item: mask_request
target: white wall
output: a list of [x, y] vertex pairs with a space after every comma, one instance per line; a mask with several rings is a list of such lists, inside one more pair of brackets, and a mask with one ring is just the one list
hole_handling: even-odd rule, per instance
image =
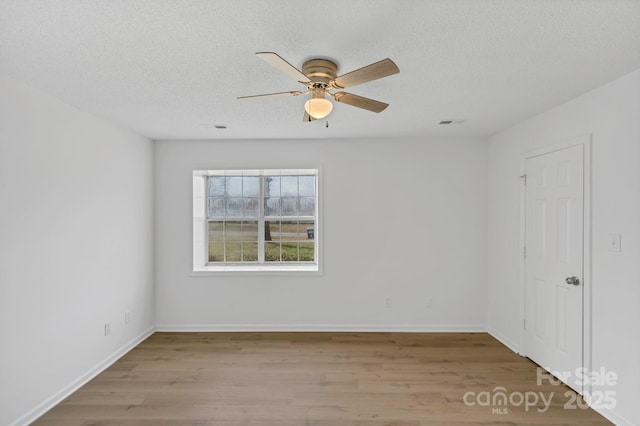
[[[593, 143], [592, 176], [592, 314], [593, 370], [602, 367], [619, 375], [619, 385], [615, 388], [618, 406], [609, 415], [619, 423], [640, 424], [640, 411], [637, 406], [640, 395], [640, 338], [638, 328], [640, 321], [640, 69], [611, 83], [491, 137], [489, 143], [489, 259], [488, 270], [489, 308], [488, 325], [492, 333], [514, 348], [518, 348], [521, 320], [519, 316], [520, 210], [520, 167], [523, 154], [537, 148], [561, 143], [580, 135], [591, 134]], [[622, 234], [622, 252], [606, 251], [609, 233]]]
[[[440, 139], [417, 140], [342, 140], [168, 141], [156, 143], [156, 309], [158, 329], [171, 330], [268, 329], [335, 330], [484, 330], [486, 326], [486, 142], [480, 139]], [[324, 272], [323, 276], [193, 276], [191, 272], [192, 170], [227, 168], [309, 168], [321, 166]], [[385, 295], [393, 298], [393, 308], [383, 307]], [[433, 299], [432, 309], [424, 307], [427, 296]]]
[[[153, 150], [152, 143], [10, 79], [0, 77], [0, 406], [0, 425], [22, 424], [36, 417], [61, 397], [112, 361], [132, 344], [150, 332], [154, 324], [153, 265]], [[104, 337], [104, 322], [112, 322], [112, 335]], [[132, 321], [125, 327], [124, 310], [132, 311]]]

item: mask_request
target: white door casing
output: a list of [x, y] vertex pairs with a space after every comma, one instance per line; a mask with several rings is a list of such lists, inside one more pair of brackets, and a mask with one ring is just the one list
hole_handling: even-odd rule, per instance
[[525, 158], [525, 247], [526, 253], [524, 262], [525, 294], [525, 332], [524, 337], [525, 355], [544, 368], [553, 373], [579, 392], [583, 391], [581, 384], [575, 382], [579, 379], [578, 370], [584, 367], [584, 274], [585, 242], [584, 234], [585, 208], [584, 183], [585, 145], [580, 144]]

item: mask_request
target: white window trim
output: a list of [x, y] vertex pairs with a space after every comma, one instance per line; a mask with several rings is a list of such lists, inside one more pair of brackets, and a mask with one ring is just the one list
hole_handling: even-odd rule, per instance
[[[294, 275], [298, 274], [309, 275], [322, 275], [321, 263], [322, 253], [321, 249], [322, 237], [321, 215], [320, 211], [322, 204], [320, 176], [322, 171], [318, 168], [310, 169], [286, 169], [256, 169], [234, 170], [225, 169], [223, 175], [221, 170], [193, 170], [193, 207], [192, 211], [193, 221], [193, 248], [192, 255], [193, 263], [191, 276], [232, 275]], [[314, 262], [286, 263], [235, 263], [213, 264], [208, 262], [207, 231], [208, 227], [206, 181], [208, 176], [231, 175], [235, 176], [258, 171], [263, 175], [275, 174], [288, 175], [314, 174], [316, 178], [316, 206], [314, 230], [315, 234]], [[266, 220], [261, 211], [260, 222]], [[265, 236], [260, 232], [261, 238]]]

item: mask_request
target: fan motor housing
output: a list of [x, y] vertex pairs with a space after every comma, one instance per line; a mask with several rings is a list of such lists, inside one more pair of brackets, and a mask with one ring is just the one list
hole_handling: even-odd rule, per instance
[[336, 78], [337, 74], [337, 65], [332, 61], [324, 59], [312, 59], [305, 62], [302, 66], [302, 73], [309, 77], [313, 82], [328, 83]]

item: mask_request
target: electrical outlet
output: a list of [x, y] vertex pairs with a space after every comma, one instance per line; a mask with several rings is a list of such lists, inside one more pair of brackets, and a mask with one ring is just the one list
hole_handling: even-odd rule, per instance
[[386, 296], [384, 300], [384, 306], [387, 308], [391, 308], [392, 306], [392, 297], [390, 296]]
[[431, 297], [426, 297], [425, 300], [425, 307], [427, 308], [431, 308], [432, 306], [433, 301]]
[[608, 251], [615, 252], [621, 252], [621, 234], [609, 234]]
[[125, 324], [129, 324], [131, 320], [131, 312], [129, 311], [125, 311], [124, 316], [124, 320]]
[[107, 336], [111, 334], [111, 324], [110, 322], [106, 322], [104, 326], [104, 335]]

